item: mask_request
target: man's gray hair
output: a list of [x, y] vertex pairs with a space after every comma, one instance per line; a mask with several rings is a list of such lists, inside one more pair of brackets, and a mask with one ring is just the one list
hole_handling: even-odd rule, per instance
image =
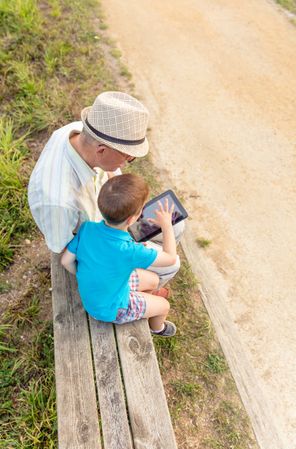
[[[85, 127], [84, 126], [81, 132], [81, 136], [83, 140], [86, 144], [91, 145], [93, 146], [98, 144], [98, 142], [101, 143], [96, 139], [94, 138], [90, 135]], [[103, 143], [102, 144], [103, 146]]]

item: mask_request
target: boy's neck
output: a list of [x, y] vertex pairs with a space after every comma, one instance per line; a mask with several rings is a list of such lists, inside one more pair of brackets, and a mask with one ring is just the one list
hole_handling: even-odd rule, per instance
[[118, 225], [111, 224], [105, 220], [104, 219], [104, 223], [109, 227], [120, 230], [125, 231], [127, 232], [128, 230], [128, 226], [125, 222]]

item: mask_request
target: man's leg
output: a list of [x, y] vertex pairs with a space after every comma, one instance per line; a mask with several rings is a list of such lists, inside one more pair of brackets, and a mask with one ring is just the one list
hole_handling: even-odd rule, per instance
[[[175, 234], [176, 244], [178, 244], [179, 243], [184, 232], [185, 226], [185, 222], [184, 220], [178, 223], [173, 226], [174, 234]], [[160, 245], [162, 245], [163, 239], [163, 234], [161, 233], [151, 239], [151, 241]]]
[[[168, 281], [174, 277], [179, 270], [180, 266], [180, 260], [178, 255], [177, 259], [175, 264], [170, 266], [164, 267], [155, 267], [151, 266], [146, 269], [154, 272], [159, 276], [160, 280], [159, 284], [159, 288], [164, 286]], [[158, 252], [162, 251], [162, 233], [153, 238], [151, 241], [147, 242], [147, 247], [154, 247]], [[178, 244], [180, 240], [184, 231], [184, 221], [183, 221], [173, 226], [176, 241]]]

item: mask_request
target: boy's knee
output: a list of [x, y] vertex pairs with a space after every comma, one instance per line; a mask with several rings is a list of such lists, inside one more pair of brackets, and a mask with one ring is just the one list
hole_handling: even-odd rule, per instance
[[165, 301], [164, 305], [165, 309], [165, 314], [168, 314], [170, 310], [170, 304], [168, 300], [166, 298]]

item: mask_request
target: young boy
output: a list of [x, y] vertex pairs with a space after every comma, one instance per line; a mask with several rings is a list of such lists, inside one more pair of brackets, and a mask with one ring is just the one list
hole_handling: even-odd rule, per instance
[[147, 270], [151, 265], [156, 267], [167, 266], [176, 263], [176, 244], [171, 219], [174, 207], [169, 208], [168, 201], [163, 205], [159, 201], [159, 208], [156, 212], [156, 218], [149, 221], [161, 227], [163, 235], [163, 251], [159, 253], [154, 248], [149, 248], [141, 243], [136, 243], [127, 231], [129, 226], [136, 222], [148, 197], [149, 189], [145, 181], [141, 178], [132, 174], [124, 174], [110, 179], [102, 186], [98, 199], [98, 206], [104, 219], [100, 222], [86, 222], [82, 224], [77, 234], [69, 244], [61, 259], [62, 265], [70, 272], [77, 275], [78, 287], [84, 308], [93, 318], [103, 321], [120, 324], [144, 318], [148, 319], [151, 332], [160, 336], [169, 337], [175, 335], [177, 326], [166, 320], [170, 307], [166, 298], [159, 296], [164, 289], [158, 290], [159, 278], [156, 273]]

